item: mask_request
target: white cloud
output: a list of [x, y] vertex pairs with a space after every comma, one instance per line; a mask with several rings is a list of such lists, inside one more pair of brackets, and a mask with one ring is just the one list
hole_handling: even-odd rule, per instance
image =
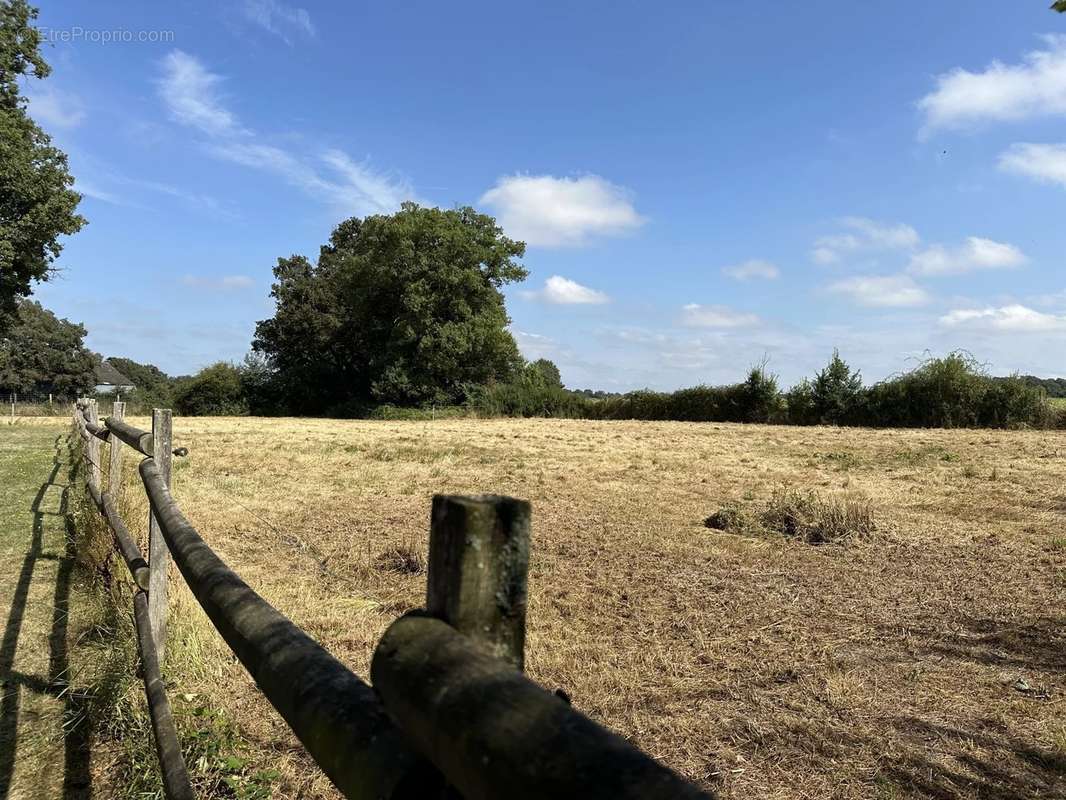
[[586, 243], [590, 237], [621, 234], [637, 228], [646, 221], [635, 210], [628, 191], [596, 175], [587, 175], [576, 178], [558, 178], [548, 175], [535, 176], [515, 175], [501, 177], [494, 186], [482, 195], [480, 202], [494, 208], [507, 235], [533, 246], [578, 246]]
[[940, 318], [940, 323], [947, 327], [959, 327], [963, 326], [981, 328], [997, 331], [1021, 333], [1066, 330], [1066, 316], [1058, 316], [1040, 312], [1019, 304], [1015, 304], [996, 308], [990, 307], [982, 309], [962, 309], [954, 310]]
[[757, 315], [750, 313], [737, 311], [721, 305], [704, 306], [699, 304], [692, 303], [683, 306], [681, 324], [691, 327], [720, 328], [734, 328], [751, 326], [757, 324], [761, 321]]
[[1013, 245], [978, 237], [968, 237], [965, 244], [956, 248], [947, 248], [941, 245], [934, 245], [914, 255], [907, 270], [915, 275], [930, 276], [961, 274], [978, 270], [1009, 269], [1019, 267], [1027, 261], [1022, 251]]
[[[163, 60], [164, 76], [160, 83], [160, 93], [174, 120], [198, 130], [207, 136], [206, 152], [220, 159], [272, 173], [317, 199], [324, 200], [337, 207], [339, 213], [361, 215], [395, 211], [404, 200], [418, 200], [408, 182], [373, 171], [367, 164], [354, 161], [344, 152], [331, 148], [309, 157], [298, 155], [274, 145], [263, 143], [255, 132], [242, 126], [236, 116], [224, 107], [215, 89], [222, 79], [205, 68], [196, 58], [176, 49]], [[322, 174], [320, 166], [329, 167], [329, 173]]]
[[553, 339], [544, 335], [512, 329], [512, 333], [523, 356], [529, 360], [535, 360], [541, 358], [558, 358], [559, 344]]
[[548, 278], [542, 290], [523, 293], [526, 297], [554, 304], [603, 304], [609, 302], [609, 298], [605, 293], [582, 285], [574, 281], [557, 275]]
[[183, 285], [195, 288], [217, 290], [240, 289], [249, 288], [253, 286], [255, 282], [250, 276], [242, 275], [216, 276], [218, 277], [186, 275], [180, 279]]
[[848, 231], [816, 239], [811, 254], [812, 260], [819, 264], [826, 265], [838, 263], [845, 257], [860, 253], [889, 250], [910, 249], [917, 246], [920, 240], [918, 233], [911, 226], [900, 223], [885, 223], [862, 217], [849, 216], [838, 221]]
[[174, 50], [163, 59], [163, 76], [160, 82], [160, 92], [173, 118], [180, 123], [196, 128], [209, 135], [230, 135], [244, 133], [237, 123], [236, 117], [222, 105], [216, 88], [221, 81], [221, 77], [209, 71], [194, 57], [180, 50]]
[[27, 84], [25, 92], [28, 100], [28, 110], [31, 117], [46, 130], [52, 128], [74, 128], [81, 124], [86, 116], [84, 105], [77, 95], [61, 91], [49, 85]]
[[81, 179], [76, 179], [73, 189], [82, 195], [105, 202], [118, 205], [123, 205], [122, 199], [113, 193], [102, 190], [96, 186]]
[[1026, 54], [1021, 63], [1009, 65], [994, 60], [983, 72], [971, 72], [960, 67], [938, 76], [936, 89], [917, 103], [925, 117], [925, 131], [941, 128], [964, 128], [983, 121], [1014, 121], [1034, 117], [1066, 114], [1066, 35], [1055, 34], [1042, 37], [1046, 48]]
[[861, 305], [871, 307], [910, 307], [922, 305], [930, 300], [928, 293], [908, 276], [904, 275], [894, 276], [860, 276], [840, 281], [829, 286], [829, 291], [847, 296]]
[[780, 271], [777, 266], [765, 260], [752, 259], [739, 264], [722, 268], [722, 273], [727, 276], [739, 280], [744, 281], [755, 278], [770, 280], [777, 279], [780, 275]]
[[315, 29], [308, 11], [304, 8], [290, 7], [276, 0], [245, 0], [243, 7], [244, 16], [267, 31], [278, 36], [288, 44], [293, 44], [289, 35], [294, 33], [305, 38], [314, 38]]
[[414, 189], [405, 181], [387, 177], [374, 171], [365, 163], [357, 163], [341, 150], [331, 149], [323, 153], [322, 160], [343, 176], [344, 181], [335, 185], [339, 191], [338, 198], [341, 203], [362, 207], [375, 207], [375, 211], [379, 213], [394, 211], [403, 201], [415, 199]]
[[1040, 181], [1056, 183], [1066, 186], [1066, 144], [1049, 144], [1015, 143], [999, 157], [999, 167], [1004, 171], [1032, 178]]

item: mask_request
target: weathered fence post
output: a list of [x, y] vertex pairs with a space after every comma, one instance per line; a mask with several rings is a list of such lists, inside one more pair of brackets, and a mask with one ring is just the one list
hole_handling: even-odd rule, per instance
[[[90, 464], [90, 482], [98, 494], [102, 489], [102, 473], [100, 461], [100, 440], [94, 436], [90, 436], [88, 440], [87, 454]], [[94, 425], [99, 425], [97, 404], [96, 400], [88, 400], [87, 417], [88, 421]]]
[[[166, 640], [167, 600], [167, 575], [170, 559], [169, 552], [155, 513], [150, 510], [149, 521], [149, 614], [152, 634], [158, 653], [159, 662], [163, 663]], [[172, 417], [170, 409], [153, 409], [152, 420], [153, 448], [153, 459], [159, 470], [165, 485], [169, 487], [171, 483], [172, 437]]]
[[[120, 499], [122, 483], [122, 458], [124, 446], [121, 440], [112, 435], [109, 439], [110, 456], [109, 465], [108, 491], [116, 502]], [[112, 406], [111, 419], [117, 421], [123, 421], [125, 403], [115, 401]]]
[[438, 495], [433, 498], [427, 588], [427, 611], [467, 636], [484, 644], [495, 655], [521, 670], [523, 666], [530, 534], [530, 506], [528, 502], [507, 497], [488, 495], [471, 497]]

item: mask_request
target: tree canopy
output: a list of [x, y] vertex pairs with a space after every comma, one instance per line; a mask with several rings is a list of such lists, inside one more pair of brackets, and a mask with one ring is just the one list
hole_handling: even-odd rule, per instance
[[94, 369], [98, 358], [82, 344], [87, 330], [81, 325], [59, 318], [35, 301], [23, 300], [19, 303], [8, 331], [0, 337], [0, 390], [25, 394], [32, 393], [52, 393], [71, 398], [90, 389], [95, 384]]
[[277, 303], [275, 317], [257, 323], [253, 349], [267, 356], [289, 407], [299, 413], [317, 413], [327, 409], [378, 404], [412, 405], [459, 402], [466, 385], [508, 380], [523, 363], [510, 331], [501, 286], [526, 278], [527, 272], [517, 260], [524, 254], [525, 244], [506, 238], [494, 219], [468, 208], [445, 210], [405, 203], [396, 214], [347, 219], [336, 227], [315, 264], [300, 255], [279, 259], [271, 294]]
[[75, 212], [81, 196], [72, 189], [73, 179], [69, 174], [66, 155], [51, 144], [51, 140], [26, 113], [26, 98], [20, 94], [19, 79], [23, 77], [45, 78], [51, 70], [39, 53], [40, 33], [31, 25], [38, 12], [23, 0], [0, 0], [0, 331], [16, 307], [18, 298], [28, 295], [33, 282], [47, 279], [53, 262], [61, 252], [60, 235], [76, 233], [86, 221]]

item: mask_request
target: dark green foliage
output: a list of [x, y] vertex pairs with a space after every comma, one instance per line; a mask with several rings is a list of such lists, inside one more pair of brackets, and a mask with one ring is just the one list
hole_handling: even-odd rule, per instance
[[6, 334], [0, 335], [0, 391], [26, 394], [54, 394], [60, 397], [71, 398], [88, 392], [94, 384], [94, 369], [97, 358], [82, 344], [86, 331], [83, 326], [57, 317], [37, 302], [22, 299], [16, 306], [16, 310]]
[[515, 260], [524, 254], [524, 244], [507, 239], [493, 219], [467, 208], [444, 210], [406, 203], [397, 214], [345, 220], [336, 228], [315, 265], [300, 255], [278, 260], [272, 294], [278, 306], [274, 318], [258, 323], [253, 348], [268, 358], [289, 408], [298, 413], [319, 413], [338, 406], [356, 408], [382, 404], [413, 405], [457, 403], [463, 396], [463, 386], [509, 380], [522, 362], [508, 325], [501, 286], [525, 278], [526, 270]]
[[928, 359], [911, 372], [879, 383], [868, 389], [860, 418], [862, 423], [882, 427], [997, 427], [1038, 426], [1048, 423], [1048, 406], [1042, 390], [1028, 385], [1021, 379], [993, 379], [986, 374], [979, 363], [970, 355], [958, 352], [939, 359]]
[[815, 408], [813, 388], [811, 381], [807, 379], [803, 379], [786, 393], [784, 397], [787, 418], [789, 423], [795, 425], [810, 425], [817, 424], [818, 417]]
[[529, 366], [541, 373], [547, 385], [552, 387], [562, 389], [563, 385], [560, 372], [557, 366], [552, 361], [542, 358], [531, 363]]
[[602, 419], [628, 419], [735, 422], [768, 422], [783, 421], [784, 403], [777, 385], [776, 376], [767, 373], [763, 366], [753, 367], [744, 383], [719, 387], [699, 386], [668, 393], [641, 390], [617, 397], [589, 403], [586, 407], [586, 416]]
[[174, 400], [174, 410], [180, 414], [194, 416], [227, 415], [247, 414], [247, 405], [243, 396], [241, 371], [235, 365], [224, 362], [219, 362], [202, 370], [196, 375], [181, 384], [176, 390]]
[[489, 416], [548, 417], [584, 417], [590, 401], [563, 388], [558, 378], [558, 371], [550, 361], [541, 360], [524, 366], [512, 381], [484, 385], [472, 384], [467, 387], [467, 406], [478, 413]]
[[863, 387], [860, 373], [852, 370], [840, 357], [839, 352], [834, 350], [833, 356], [825, 368], [819, 373], [811, 384], [811, 410], [816, 421], [822, 424], [845, 425], [854, 419], [862, 401]]
[[282, 385], [266, 357], [260, 353], [252, 352], [247, 354], [239, 368], [242, 394], [242, 398], [250, 413], [254, 415], [267, 416], [285, 414], [286, 406]]
[[151, 364], [143, 364], [127, 358], [111, 357], [107, 360], [121, 373], [129, 379], [134, 389], [123, 394], [127, 414], [149, 414], [153, 408], [165, 408], [174, 406], [174, 381], [157, 367]]
[[0, 330], [12, 323], [18, 299], [29, 294], [32, 282], [47, 279], [53, 262], [63, 248], [57, 237], [76, 233], [86, 221], [75, 212], [81, 196], [72, 189], [73, 179], [68, 172], [66, 155], [51, 145], [51, 139], [26, 114], [26, 100], [20, 93], [20, 79], [46, 77], [51, 70], [39, 53], [40, 33], [32, 26], [38, 12], [22, 0], [0, 0], [0, 188]]
[[1010, 378], [993, 378], [997, 381], [1019, 379], [1027, 385], [1043, 389], [1049, 398], [1066, 398], [1066, 378], [1040, 378], [1028, 375], [1022, 376], [1013, 376]]

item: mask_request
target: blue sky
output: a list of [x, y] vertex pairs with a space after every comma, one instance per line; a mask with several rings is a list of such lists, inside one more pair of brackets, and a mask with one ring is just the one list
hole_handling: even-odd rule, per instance
[[279, 255], [315, 254], [339, 219], [393, 210], [405, 199], [446, 207], [469, 204], [496, 215], [510, 235], [527, 241], [528, 281], [506, 290], [514, 332], [525, 355], [555, 359], [568, 386], [618, 390], [731, 382], [764, 357], [787, 385], [822, 366], [836, 346], [870, 381], [907, 368], [923, 353], [968, 348], [995, 372], [1066, 376], [1066, 129], [1066, 16], [1047, 11], [1048, 2], [748, 3], [351, 3], [294, 5], [278, 0], [237, 0], [217, 3], [44, 3], [39, 19], [53, 76], [27, 85], [31, 112], [69, 154], [89, 225], [66, 243], [59, 279], [40, 287], [36, 296], [62, 316], [86, 323], [94, 350], [154, 363], [175, 374], [246, 353], [256, 321], [271, 316], [271, 268]]

